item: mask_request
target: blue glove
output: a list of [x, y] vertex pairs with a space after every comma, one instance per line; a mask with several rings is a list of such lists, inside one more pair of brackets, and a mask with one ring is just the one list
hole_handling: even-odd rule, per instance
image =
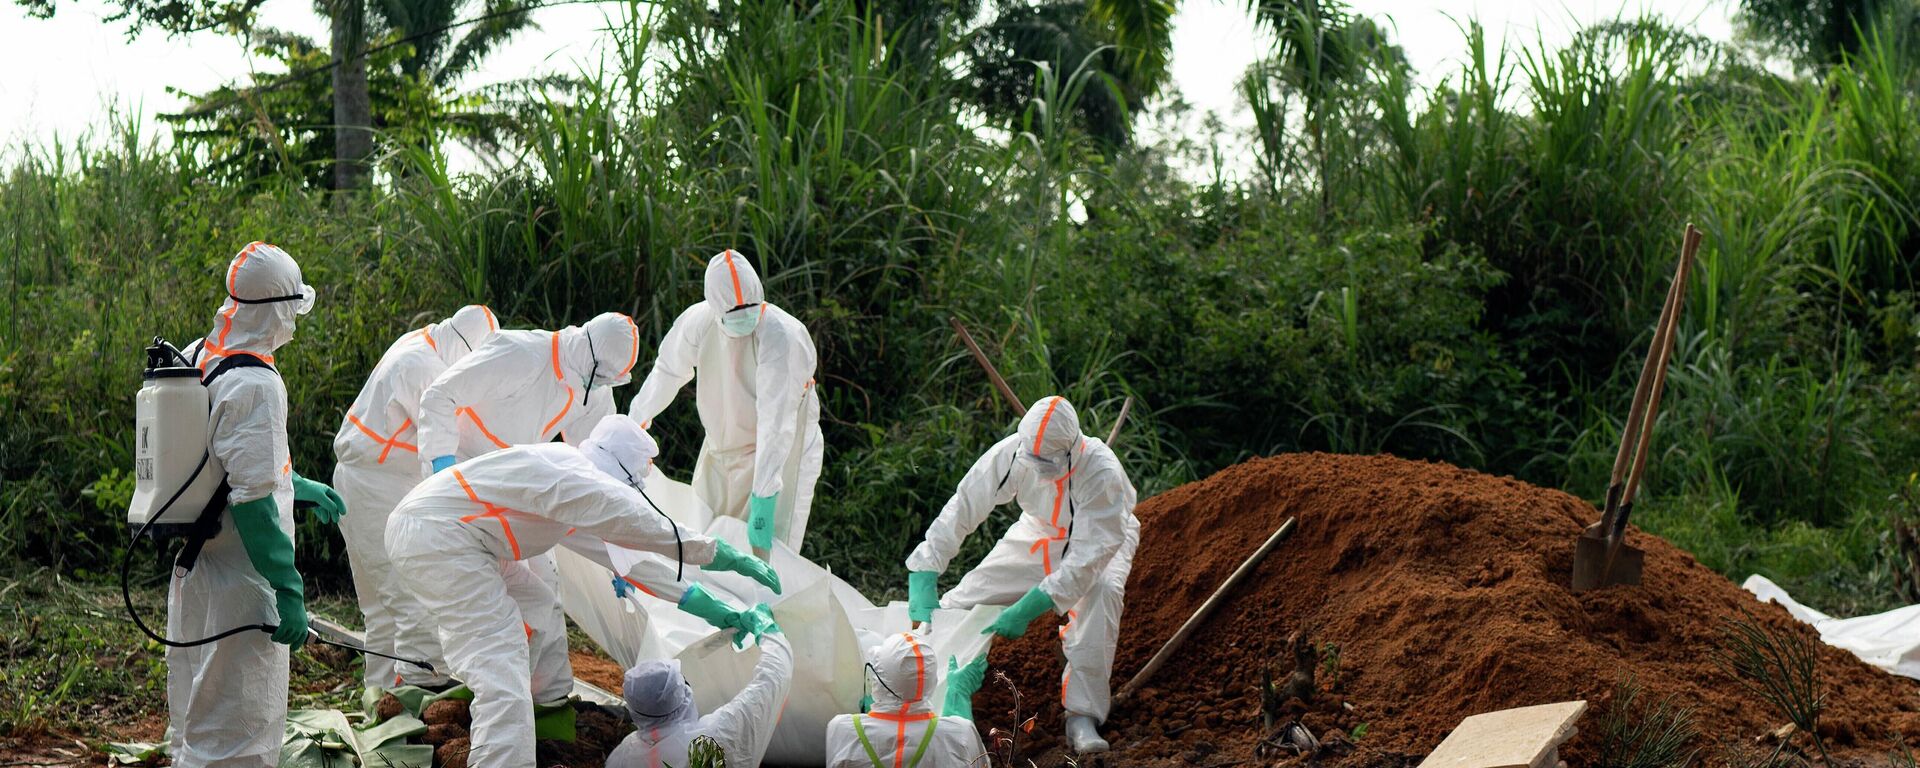
[[915, 571], [909, 573], [909, 616], [911, 621], [922, 622], [930, 621], [932, 612], [938, 607], [937, 586], [938, 573], [929, 571]]
[[770, 496], [751, 495], [749, 500], [748, 531], [748, 540], [751, 547], [763, 551], [771, 549], [774, 533], [774, 512], [778, 496], [777, 492]]
[[626, 598], [631, 588], [623, 578], [616, 576], [611, 581], [613, 589], [617, 598]]
[[445, 455], [433, 458], [431, 463], [433, 473], [437, 473], [446, 469], [454, 465], [456, 459], [451, 455]]
[[1004, 610], [981, 634], [991, 633], [1005, 638], [1017, 638], [1023, 635], [1033, 620], [1054, 609], [1053, 599], [1036, 586], [1030, 590], [1013, 605]]
[[949, 657], [946, 694], [942, 714], [946, 716], [955, 716], [973, 720], [972, 698], [982, 684], [987, 664], [988, 655], [983, 652], [973, 661], [964, 667], [958, 667], [956, 658]]
[[700, 566], [702, 570], [735, 572], [746, 576], [768, 587], [776, 594], [781, 594], [781, 584], [777, 573], [767, 564], [749, 554], [742, 553], [723, 540], [715, 540], [716, 552], [713, 561], [706, 565]]
[[324, 524], [336, 524], [347, 512], [346, 505], [337, 492], [325, 484], [305, 478], [297, 473], [292, 473], [292, 482], [296, 506], [311, 507], [313, 516]]

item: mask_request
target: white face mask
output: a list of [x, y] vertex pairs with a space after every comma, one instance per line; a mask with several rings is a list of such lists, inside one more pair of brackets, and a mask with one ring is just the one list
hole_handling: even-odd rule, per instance
[[759, 306], [750, 306], [731, 311], [721, 317], [719, 322], [724, 333], [732, 337], [741, 337], [751, 334], [757, 326], [761, 312]]
[[1022, 450], [1018, 455], [1019, 459], [1025, 462], [1035, 473], [1040, 479], [1048, 481], [1056, 480], [1065, 474], [1068, 470], [1064, 458], [1059, 460], [1046, 458], [1036, 455], [1030, 450]]

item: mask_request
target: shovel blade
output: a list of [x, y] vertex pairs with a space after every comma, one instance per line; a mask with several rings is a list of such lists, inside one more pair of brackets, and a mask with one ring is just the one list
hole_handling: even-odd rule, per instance
[[1610, 569], [1608, 565], [1608, 544], [1605, 538], [1582, 535], [1577, 539], [1572, 569], [1572, 591], [1577, 593], [1613, 585], [1640, 585], [1644, 561], [1644, 551], [1623, 543], [1619, 544]]

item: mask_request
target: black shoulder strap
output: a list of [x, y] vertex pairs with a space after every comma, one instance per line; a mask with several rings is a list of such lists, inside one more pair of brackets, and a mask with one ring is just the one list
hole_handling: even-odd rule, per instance
[[238, 368], [262, 368], [277, 372], [272, 366], [254, 355], [245, 353], [239, 353], [223, 357], [202, 379], [202, 385], [209, 385], [217, 378], [228, 371]]
[[[219, 486], [190, 528], [185, 544], [175, 561], [176, 568], [182, 573], [192, 570], [206, 542], [220, 532], [220, 519], [227, 506], [231, 487], [224, 476]], [[240, 368], [262, 368], [278, 372], [270, 365], [252, 354], [240, 353], [222, 358], [201, 380], [203, 385], [210, 385], [216, 378], [229, 371]]]

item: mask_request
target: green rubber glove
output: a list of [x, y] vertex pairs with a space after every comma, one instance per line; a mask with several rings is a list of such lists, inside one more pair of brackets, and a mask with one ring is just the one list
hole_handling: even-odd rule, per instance
[[1023, 635], [1033, 620], [1054, 609], [1053, 599], [1036, 586], [1024, 595], [1013, 605], [1004, 610], [981, 634], [991, 633], [1005, 638], [1017, 638]]
[[739, 551], [723, 540], [715, 540], [716, 550], [714, 558], [709, 564], [700, 566], [702, 570], [734, 572], [744, 575], [768, 587], [776, 594], [780, 594], [782, 590], [778, 574], [766, 563], [750, 555]]
[[949, 657], [946, 694], [943, 707], [943, 715], [962, 717], [972, 721], [972, 698], [982, 684], [987, 665], [987, 654], [983, 653], [964, 667], [958, 667], [956, 658]]
[[938, 605], [937, 586], [938, 573], [929, 571], [914, 571], [909, 573], [909, 616], [911, 621], [922, 622], [930, 621], [932, 613]]
[[733, 618], [735, 625], [743, 631], [736, 637], [736, 646], [740, 647], [746, 635], [752, 635], [755, 645], [759, 643], [765, 635], [782, 632], [772, 614], [770, 606], [763, 603], [737, 613]]
[[751, 495], [749, 499], [748, 538], [750, 546], [758, 550], [771, 550], [774, 533], [774, 512], [778, 496], [777, 492], [770, 496]]
[[337, 492], [328, 485], [305, 478], [297, 473], [292, 473], [292, 482], [296, 505], [310, 506], [314, 517], [324, 524], [336, 524], [347, 512], [346, 505]]
[[272, 497], [268, 496], [230, 506], [229, 513], [253, 568], [270, 584], [274, 592], [279, 623], [272, 635], [272, 640], [298, 650], [305, 642], [308, 634], [308, 618], [304, 603], [302, 578], [294, 566], [294, 551], [291, 536], [280, 528], [278, 508]]
[[699, 584], [693, 584], [687, 588], [678, 604], [679, 609], [706, 621], [715, 628], [727, 628], [732, 625], [727, 622], [736, 611], [733, 607], [716, 597]]

